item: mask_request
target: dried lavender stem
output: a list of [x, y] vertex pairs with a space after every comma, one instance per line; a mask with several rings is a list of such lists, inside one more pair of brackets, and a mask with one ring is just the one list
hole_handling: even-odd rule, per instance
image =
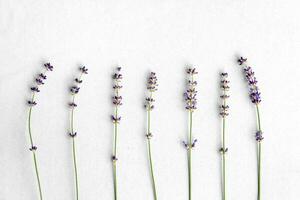
[[[222, 194], [222, 199], [225, 200], [226, 200], [226, 156], [225, 152], [223, 152], [222, 157]], [[226, 150], [225, 135], [226, 121], [226, 117], [223, 117], [222, 120], [222, 149], [225, 150]], [[223, 105], [225, 108], [226, 106], [226, 101], [224, 98]], [[226, 93], [224, 90], [224, 95], [226, 95]]]
[[[73, 164], [74, 168], [75, 184], [75, 190], [76, 200], [80, 199], [79, 198], [79, 183], [78, 174], [77, 163], [76, 150], [76, 146], [75, 137], [72, 137], [72, 146]], [[70, 128], [71, 134], [75, 135], [74, 134], [74, 109], [71, 109], [71, 113]], [[73, 94], [72, 98], [72, 102], [74, 105], [75, 101], [75, 94]], [[79, 77], [79, 80], [81, 80], [83, 73], [84, 72], [82, 72]]]
[[35, 93], [40, 92], [39, 87], [40, 86], [44, 84], [44, 80], [47, 78], [45, 74], [46, 74], [47, 71], [53, 71], [53, 65], [52, 67], [50, 63], [45, 63], [44, 66], [44, 72], [39, 74], [38, 75], [35, 79], [35, 85], [34, 85], [29, 89], [32, 91], [32, 95], [30, 100], [28, 101], [27, 102], [30, 107], [29, 109], [28, 116], [28, 131], [30, 140], [30, 144], [31, 146], [29, 150], [32, 152], [34, 165], [36, 176], [38, 184], [39, 194], [40, 200], [44, 199], [43, 198], [41, 186], [40, 178], [39, 174], [37, 157], [36, 152], [37, 148], [34, 144], [33, 138], [32, 136], [31, 125], [32, 107], [36, 105], [37, 104], [35, 101]]
[[79, 198], [79, 194], [78, 177], [77, 166], [76, 153], [75, 138], [72, 138], [72, 144], [73, 160], [74, 168], [75, 180], [76, 196], [76, 200], [80, 199]]
[[114, 124], [113, 139], [112, 159], [113, 169], [113, 174], [114, 194], [114, 199], [116, 200], [118, 199], [118, 195], [117, 178], [117, 160], [118, 162], [117, 153], [118, 131], [118, 123], [120, 122], [121, 118], [118, 113], [118, 106], [121, 106], [122, 104], [122, 96], [119, 96], [119, 89], [121, 89], [123, 87], [119, 84], [122, 78], [122, 74], [120, 73], [121, 69], [121, 67], [117, 67], [116, 71], [113, 76], [114, 83], [113, 87], [114, 91], [113, 101], [112, 102], [115, 107], [114, 113], [111, 117], [112, 120]]
[[[80, 199], [79, 198], [79, 191], [78, 176], [77, 165], [76, 152], [75, 137], [72, 137], [72, 148], [73, 160], [74, 170], [75, 180], [75, 184], [76, 200]], [[72, 109], [71, 112], [71, 133], [74, 133], [74, 109]], [[75, 95], [73, 95], [72, 99], [72, 103], [76, 102], [75, 101]]]
[[[36, 153], [35, 151], [32, 151], [33, 159], [35, 170], [37, 180], [38, 184], [39, 194], [40, 200], [44, 199], [43, 198], [41, 186], [39, 173], [38, 166], [37, 158]], [[30, 138], [31, 147], [34, 147], [34, 145], [31, 129], [31, 119], [32, 111], [32, 107], [30, 107], [28, 117], [28, 130]], [[33, 103], [35, 96], [35, 94], [33, 93], [31, 100]]]
[[222, 157], [221, 158], [221, 167], [222, 165], [221, 174], [221, 182], [222, 200], [226, 200], [226, 154], [228, 150], [228, 148], [226, 146], [226, 118], [229, 114], [228, 109], [229, 111], [229, 105], [227, 105], [227, 103], [226, 99], [230, 97], [229, 96], [227, 93], [227, 90], [228, 92], [230, 88], [229, 83], [231, 82], [227, 79], [228, 77], [228, 73], [224, 72], [223, 72], [219, 75], [221, 75], [221, 82], [220, 86], [222, 91], [222, 95], [220, 96], [222, 100], [222, 103], [220, 107], [220, 115], [222, 118], [222, 122], [221, 141], [221, 147], [220, 152]]
[[[151, 146], [151, 137], [147, 137], [148, 154], [150, 167], [151, 178], [152, 180], [152, 184], [154, 199], [157, 200], [157, 196], [156, 189], [155, 179], [153, 167], [152, 155]], [[147, 123], [147, 135], [150, 135], [151, 133], [151, 107], [149, 103], [147, 111], [148, 118]], [[152, 97], [152, 92], [150, 92], [150, 100]]]
[[[115, 200], [119, 199], [116, 197], [118, 197], [117, 192], [117, 168], [116, 161], [114, 161], [113, 164], [113, 171], [114, 187], [114, 198]], [[114, 125], [114, 142], [113, 147], [114, 145], [113, 153], [113, 155], [116, 159], [117, 157], [117, 145], [118, 129], [118, 125], [116, 122]], [[116, 107], [115, 110], [115, 117], [118, 118], [118, 107]], [[117, 91], [117, 95], [118, 97], [118, 93]]]
[[256, 106], [257, 126], [257, 133], [256, 131], [255, 136], [257, 143], [257, 183], [258, 181], [257, 188], [257, 199], [260, 200], [261, 198], [261, 165], [262, 141], [264, 139], [262, 130], [261, 129], [261, 122], [259, 110], [259, 106], [258, 106], [261, 101], [261, 94], [259, 89], [257, 85], [257, 80], [255, 76], [255, 74], [251, 67], [247, 65], [247, 58], [240, 57], [238, 60], [239, 65], [243, 66], [246, 80], [247, 80], [249, 88], [249, 94], [251, 102]]
[[189, 144], [190, 146], [188, 150], [188, 177], [189, 181], [188, 179], [189, 185], [189, 200], [193, 199], [192, 198], [192, 166], [191, 168], [192, 162], [192, 133], [193, 117], [193, 112], [191, 111], [189, 111], [189, 137], [188, 141], [189, 139]]
[[186, 103], [186, 108], [188, 111], [189, 120], [188, 125], [188, 131], [187, 142], [183, 142], [183, 143], [187, 150], [188, 173], [188, 199], [191, 200], [192, 198], [192, 150], [195, 146], [197, 139], [193, 139], [192, 133], [193, 123], [193, 113], [197, 108], [197, 99], [196, 97], [197, 93], [196, 89], [197, 81], [194, 80], [194, 75], [198, 73], [195, 68], [188, 68], [187, 71], [186, 71], [189, 77], [188, 80], [188, 85], [184, 95]]
[[[258, 183], [258, 194], [257, 199], [260, 200], [261, 198], [261, 158], [262, 146], [261, 141], [258, 141], [257, 145], [258, 151], [258, 181], [257, 179]], [[259, 108], [258, 104], [256, 104], [257, 124], [258, 122], [258, 131], [262, 131], [261, 128], [261, 122]]]

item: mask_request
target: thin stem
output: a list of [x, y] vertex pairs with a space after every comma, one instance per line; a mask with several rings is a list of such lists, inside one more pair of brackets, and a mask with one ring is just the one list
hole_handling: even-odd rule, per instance
[[[71, 109], [71, 118], [70, 125], [71, 133], [74, 133], [74, 109]], [[76, 102], [75, 101], [75, 95], [73, 95], [72, 98], [72, 103]]]
[[[262, 144], [259, 140], [257, 144], [258, 152], [257, 156], [258, 158], [258, 177], [257, 181], [258, 181], [257, 187], [258, 192], [257, 197], [258, 200], [261, 200], [261, 156], [262, 148]], [[261, 131], [261, 122], [259, 108], [258, 104], [256, 104], [257, 123], [258, 125], [258, 131]]]
[[114, 199], [117, 200], [118, 199], [117, 196], [117, 177], [116, 166], [116, 162], [113, 162], [113, 173], [114, 187]]
[[72, 140], [72, 144], [73, 160], [74, 168], [75, 180], [76, 196], [76, 200], [80, 199], [79, 198], [79, 191], [78, 178], [77, 165], [76, 154], [75, 139], [73, 136]]
[[257, 118], [258, 126], [258, 130], [261, 131], [261, 123], [260, 114], [259, 107], [257, 104], [256, 107]]
[[[150, 137], [147, 137], [148, 155], [149, 159], [150, 169], [152, 183], [153, 195], [155, 200], [157, 200], [157, 196], [155, 180], [154, 172], [153, 167], [152, 155], [151, 146], [151, 140], [150, 136], [151, 132], [151, 105], [148, 105], [147, 114], [148, 115], [147, 119], [147, 135]], [[152, 98], [152, 92], [150, 92], [150, 98]]]
[[[116, 156], [117, 156], [117, 146], [118, 132], [118, 125], [116, 122], [114, 125], [114, 143], [113, 147], [114, 145], [113, 155]], [[117, 119], [118, 115], [118, 109], [116, 106], [115, 111], [115, 116]]]
[[192, 133], [193, 117], [193, 112], [191, 111], [189, 111], [189, 136], [188, 141], [189, 139], [188, 157], [188, 177], [189, 181], [188, 179], [189, 185], [189, 200], [193, 199], [192, 198], [192, 166], [191, 168], [192, 162]]
[[223, 123], [222, 130], [222, 150], [223, 148], [222, 156], [222, 194], [223, 192], [222, 199], [225, 200], [226, 198], [226, 157], [225, 153], [226, 149], [225, 142], [225, 126], [226, 123], [225, 116], [222, 120], [222, 125]]
[[[113, 160], [113, 172], [114, 188], [114, 199], [116, 200], [118, 199], [118, 195], [117, 190], [118, 192], [117, 181], [117, 161], [115, 160]], [[118, 125], [116, 122], [114, 125], [114, 139], [113, 150], [113, 154], [114, 158], [117, 158], [117, 146], [118, 130]], [[116, 105], [115, 112], [115, 117], [117, 120], [118, 116], [118, 108]], [[118, 96], [118, 91], [117, 94]]]
[[[73, 162], [74, 168], [75, 182], [75, 186], [76, 200], [80, 199], [79, 198], [79, 183], [78, 176], [77, 163], [76, 152], [75, 137], [72, 137], [72, 146]], [[72, 109], [71, 112], [71, 120], [70, 125], [71, 133], [74, 134], [74, 109]], [[72, 97], [72, 101], [74, 104], [75, 100], [75, 95], [73, 95]]]
[[258, 142], [258, 200], [262, 199], [261, 198], [261, 150], [262, 146], [261, 142]]
[[[114, 200], [117, 200], [118, 198], [117, 175], [117, 151], [118, 127], [118, 121], [117, 121], [115, 122], [114, 123], [114, 132], [113, 149], [113, 175], [114, 193]], [[115, 119], [118, 119], [118, 105], [115, 106], [115, 111], [114, 115]], [[119, 88], [115, 89], [115, 96], [119, 96]], [[118, 86], [118, 82], [116, 80], [115, 84]]]
[[[226, 200], [226, 135], [226, 116], [223, 116], [222, 121], [222, 154], [222, 199], [225, 200]], [[223, 106], [226, 107], [227, 105], [226, 103], [226, 99], [224, 99], [223, 102]], [[224, 94], [222, 95], [226, 95], [226, 91], [224, 89]]]
[[35, 168], [36, 175], [37, 179], [39, 192], [40, 200], [44, 199], [43, 198], [41, 186], [39, 173], [37, 161], [36, 154], [37, 153], [33, 152], [33, 157]]
[[[32, 149], [32, 152], [34, 165], [36, 176], [36, 177], [38, 183], [38, 187], [40, 200], [44, 199], [43, 198], [41, 186], [40, 178], [39, 174], [37, 158], [35, 150]], [[31, 129], [31, 119], [32, 111], [32, 107], [30, 107], [28, 117], [28, 129], [30, 140], [31, 148], [35, 146], [34, 145]], [[33, 93], [31, 100], [33, 102], [34, 102], [35, 94]]]

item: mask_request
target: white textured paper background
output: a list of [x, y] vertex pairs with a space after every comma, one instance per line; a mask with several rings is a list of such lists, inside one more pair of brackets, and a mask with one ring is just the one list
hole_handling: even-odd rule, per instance
[[130, 1], [79, 0], [43, 1], [0, 0], [0, 196], [0, 200], [38, 200], [37, 188], [26, 128], [28, 109], [25, 103], [30, 95], [28, 88], [43, 62], [50, 61], [56, 69], [49, 76], [37, 98], [38, 103], [33, 112], [33, 134], [36, 142], [41, 178], [45, 200], [74, 200], [73, 170], [70, 139], [67, 135], [69, 110], [66, 105], [69, 99], [68, 89], [79, 65], [83, 64], [90, 68], [77, 99], [76, 121], [80, 191], [80, 200], [113, 200], [113, 189], [111, 164], [112, 128], [109, 116], [112, 111], [111, 102], [111, 74], [115, 66], [122, 65], [124, 75], [123, 88], [124, 106], [120, 109], [123, 119], [120, 127], [118, 180], [120, 200], [153, 200], [146, 151], [145, 129], [146, 115], [143, 105], [145, 90], [145, 79], [150, 70], [156, 71], [159, 79], [159, 89], [156, 95], [156, 108], [153, 114], [153, 152], [159, 200], [187, 200], [187, 163], [186, 152], [180, 143], [187, 137], [187, 116], [182, 99], [185, 77], [184, 70], [187, 65], [196, 65], [199, 71], [199, 108], [194, 117], [194, 135], [199, 141], [193, 155], [193, 199], [221, 200], [220, 185], [220, 120], [217, 109], [219, 72], [225, 68], [229, 73], [231, 81], [230, 116], [228, 120], [228, 200], [256, 200], [256, 149], [253, 135], [255, 131], [255, 109], [249, 102], [246, 86], [240, 68], [236, 63], [236, 56], [243, 55], [248, 58], [256, 73], [262, 93], [262, 123], [265, 139], [263, 145], [262, 200], [298, 200], [300, 195], [300, 125], [299, 121], [300, 83], [300, 25], [299, 2], [295, 0], [290, 1], [272, 0], [261, 1], [163, 0], [144, 1], [140, 0]]

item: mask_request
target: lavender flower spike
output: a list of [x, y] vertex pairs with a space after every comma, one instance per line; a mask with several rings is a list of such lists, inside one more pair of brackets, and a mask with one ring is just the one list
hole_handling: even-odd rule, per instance
[[261, 94], [257, 85], [257, 80], [255, 76], [255, 74], [251, 67], [247, 65], [247, 59], [242, 57], [238, 60], [238, 61], [241, 66], [243, 66], [243, 67], [245, 78], [248, 84], [249, 88], [249, 96], [251, 100], [251, 102], [255, 104], [259, 104], [261, 101]]
[[76, 200], [80, 199], [79, 198], [79, 184], [78, 180], [77, 163], [76, 154], [75, 137], [77, 136], [77, 132], [75, 132], [74, 127], [74, 110], [77, 106], [77, 104], [75, 102], [75, 98], [77, 94], [78, 94], [80, 89], [78, 85], [82, 83], [82, 76], [85, 74], [87, 74], [88, 69], [84, 67], [80, 67], [79, 70], [80, 74], [76, 79], [75, 77], [73, 85], [70, 89], [71, 97], [71, 102], [68, 103], [69, 106], [71, 110], [70, 111], [70, 125], [68, 135], [71, 137], [72, 141], [72, 150], [73, 158], [74, 170], [75, 182], [75, 186]]
[[225, 139], [226, 139], [225, 135], [226, 131], [225, 129], [226, 119], [229, 114], [229, 107], [227, 103], [227, 100], [229, 97], [228, 93], [230, 88], [229, 84], [230, 82], [228, 79], [228, 73], [224, 72], [220, 74], [221, 76], [220, 84], [221, 92], [221, 96], [220, 96], [222, 103], [220, 107], [220, 115], [222, 119], [222, 148], [221, 146], [220, 151], [222, 158], [222, 172], [221, 170], [222, 178], [221, 182], [222, 188], [222, 200], [226, 200], [226, 153], [228, 152], [228, 148], [226, 146]]
[[257, 85], [257, 80], [255, 76], [255, 74], [251, 67], [247, 64], [247, 58], [242, 57], [238, 59], [238, 63], [243, 67], [244, 75], [245, 73], [245, 78], [248, 84], [249, 88], [249, 94], [251, 102], [255, 105], [256, 109], [257, 123], [257, 130], [255, 134], [255, 139], [257, 142], [257, 151], [258, 169], [257, 174], [258, 172], [257, 187], [257, 200], [261, 200], [261, 162], [262, 146], [262, 142], [264, 138], [262, 134], [263, 134], [261, 126], [261, 122], [259, 106], [261, 101], [261, 94]]
[[192, 175], [191, 171], [192, 165], [192, 150], [195, 146], [197, 140], [193, 140], [192, 132], [193, 118], [193, 114], [194, 112], [197, 108], [197, 89], [196, 91], [197, 82], [195, 79], [195, 75], [199, 74], [198, 73], [195, 68], [188, 68], [186, 72], [188, 76], [188, 83], [186, 91], [184, 93], [184, 98], [186, 105], [185, 107], [189, 114], [189, 127], [188, 142], [184, 142], [184, 146], [186, 147], [188, 156], [188, 173], [189, 193], [189, 200], [193, 199], [192, 198]]
[[44, 80], [46, 80], [46, 75], [45, 75], [47, 71], [51, 71], [53, 70], [53, 66], [49, 63], [47, 63], [43, 65], [45, 66], [44, 72], [39, 74], [35, 79], [34, 85], [30, 87], [31, 93], [32, 91], [31, 99], [27, 101], [28, 107], [29, 105], [28, 124], [28, 129], [30, 141], [30, 146], [29, 150], [32, 152], [33, 158], [34, 167], [38, 184], [39, 197], [40, 199], [41, 200], [43, 199], [43, 196], [41, 184], [39, 173], [38, 163], [37, 154], [37, 147], [34, 143], [31, 126], [32, 122], [31, 121], [32, 115], [32, 111], [33, 107], [37, 105], [37, 103], [35, 100], [36, 95], [39, 91], [40, 93], [40, 88], [43, 84], [44, 86]]
[[114, 190], [114, 199], [116, 200], [118, 199], [117, 186], [117, 160], [118, 162], [117, 153], [117, 142], [118, 130], [118, 126], [121, 120], [121, 116], [119, 114], [119, 108], [122, 104], [122, 100], [123, 100], [122, 96], [120, 95], [120, 91], [122, 87], [121, 82], [122, 78], [123, 80], [123, 76], [121, 73], [121, 67], [117, 67], [115, 72], [112, 77], [112, 78], [114, 82], [113, 86], [114, 94], [113, 99], [112, 97], [112, 102], [114, 106], [114, 113], [111, 117], [114, 127], [114, 131], [113, 150], [112, 160], [113, 166], [113, 170]]
[[153, 96], [156, 91], [158, 86], [156, 73], [152, 72], [151, 72], [147, 82], [147, 89], [149, 94], [148, 95], [145, 100], [145, 107], [147, 111], [147, 135], [146, 133], [147, 142], [148, 160], [149, 158], [150, 169], [152, 185], [153, 194], [154, 200], [157, 200], [157, 196], [155, 179], [153, 165], [152, 153], [151, 149], [151, 140], [153, 136], [152, 132], [151, 131], [151, 113], [154, 108], [154, 103], [155, 101]]

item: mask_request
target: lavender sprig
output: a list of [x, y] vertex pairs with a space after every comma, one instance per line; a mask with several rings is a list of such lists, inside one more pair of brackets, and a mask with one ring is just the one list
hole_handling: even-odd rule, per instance
[[78, 93], [79, 93], [80, 89], [79, 84], [80, 84], [84, 81], [82, 81], [82, 77], [84, 74], [88, 74], [88, 69], [84, 66], [79, 68], [80, 73], [79, 77], [75, 78], [74, 81], [73, 86], [71, 86], [70, 90], [71, 98], [71, 102], [67, 104], [69, 105], [71, 114], [70, 115], [70, 124], [69, 131], [68, 135], [71, 137], [72, 141], [72, 146], [73, 162], [74, 168], [75, 184], [75, 188], [76, 200], [80, 199], [79, 198], [79, 183], [78, 178], [77, 163], [76, 152], [75, 137], [77, 136], [77, 132], [74, 131], [74, 110], [77, 106], [77, 104], [75, 102], [75, 98]]
[[225, 135], [226, 131], [225, 127], [226, 123], [226, 119], [229, 114], [228, 109], [229, 111], [229, 107], [227, 103], [227, 99], [229, 98], [228, 92], [230, 88], [229, 85], [230, 81], [228, 79], [228, 73], [224, 72], [222, 73], [221, 74], [221, 78], [220, 85], [222, 93], [220, 97], [221, 97], [222, 103], [220, 107], [220, 115], [222, 118], [222, 146], [220, 150], [220, 151], [222, 158], [222, 173], [221, 171], [222, 177], [222, 200], [226, 200], [226, 153], [228, 152], [228, 148], [226, 146], [226, 139]]
[[38, 185], [39, 196], [40, 200], [44, 199], [43, 198], [42, 190], [41, 185], [40, 177], [38, 167], [37, 155], [36, 150], [37, 152], [37, 147], [34, 143], [31, 127], [31, 121], [32, 111], [33, 107], [37, 105], [37, 102], [35, 101], [36, 93], [40, 92], [40, 88], [42, 84], [43, 86], [45, 79], [46, 81], [46, 75], [47, 71], [51, 71], [53, 70], [53, 66], [49, 63], [45, 63], [44, 66], [44, 72], [39, 74], [35, 79], [35, 83], [34, 84], [30, 89], [32, 93], [31, 99], [27, 101], [28, 107], [29, 105], [28, 124], [28, 129], [30, 141], [30, 145], [31, 145], [29, 149], [32, 152], [34, 165], [36, 176], [37, 181]]
[[262, 144], [262, 140], [264, 139], [262, 130], [261, 125], [259, 106], [261, 101], [261, 94], [257, 85], [257, 80], [255, 76], [255, 74], [251, 67], [247, 64], [247, 58], [242, 57], [238, 59], [238, 63], [243, 67], [244, 75], [245, 73], [245, 78], [248, 84], [249, 88], [249, 95], [251, 102], [255, 105], [256, 109], [257, 123], [257, 130], [255, 134], [255, 138], [257, 142], [257, 157], [258, 163], [257, 190], [257, 200], [261, 200], [261, 170]]
[[186, 147], [188, 156], [188, 173], [189, 193], [189, 200], [193, 199], [192, 198], [192, 150], [195, 146], [197, 140], [193, 140], [192, 132], [193, 122], [193, 114], [194, 112], [197, 108], [197, 100], [196, 95], [197, 97], [197, 92], [196, 88], [197, 82], [194, 76], [198, 73], [195, 68], [188, 68], [186, 72], [187, 72], [188, 78], [188, 84], [186, 92], [184, 94], [184, 98], [186, 102], [186, 107], [185, 107], [189, 114], [189, 129], [188, 142], [183, 142], [185, 147]]
[[147, 111], [147, 132], [146, 136], [147, 140], [147, 144], [148, 156], [149, 160], [151, 177], [153, 194], [155, 200], [157, 200], [157, 196], [155, 180], [154, 172], [153, 168], [153, 164], [151, 148], [151, 139], [153, 136], [152, 132], [151, 131], [151, 113], [154, 108], [154, 103], [155, 101], [153, 97], [153, 93], [156, 91], [158, 86], [156, 73], [152, 72], [151, 72], [147, 82], [147, 91], [148, 89], [149, 96], [146, 97], [145, 102], [145, 107]]
[[114, 106], [114, 113], [111, 117], [112, 121], [114, 125], [114, 131], [113, 150], [112, 160], [113, 166], [113, 170], [114, 190], [114, 199], [116, 200], [118, 199], [117, 184], [117, 160], [118, 162], [117, 153], [117, 146], [118, 130], [118, 126], [121, 120], [121, 117], [118, 112], [118, 108], [122, 105], [122, 96], [120, 96], [120, 89], [122, 88], [121, 81], [123, 79], [123, 75], [121, 73], [121, 67], [117, 67], [116, 72], [114, 73], [112, 78], [113, 78], [114, 83], [113, 87], [114, 91], [114, 95], [112, 99], [112, 102]]

